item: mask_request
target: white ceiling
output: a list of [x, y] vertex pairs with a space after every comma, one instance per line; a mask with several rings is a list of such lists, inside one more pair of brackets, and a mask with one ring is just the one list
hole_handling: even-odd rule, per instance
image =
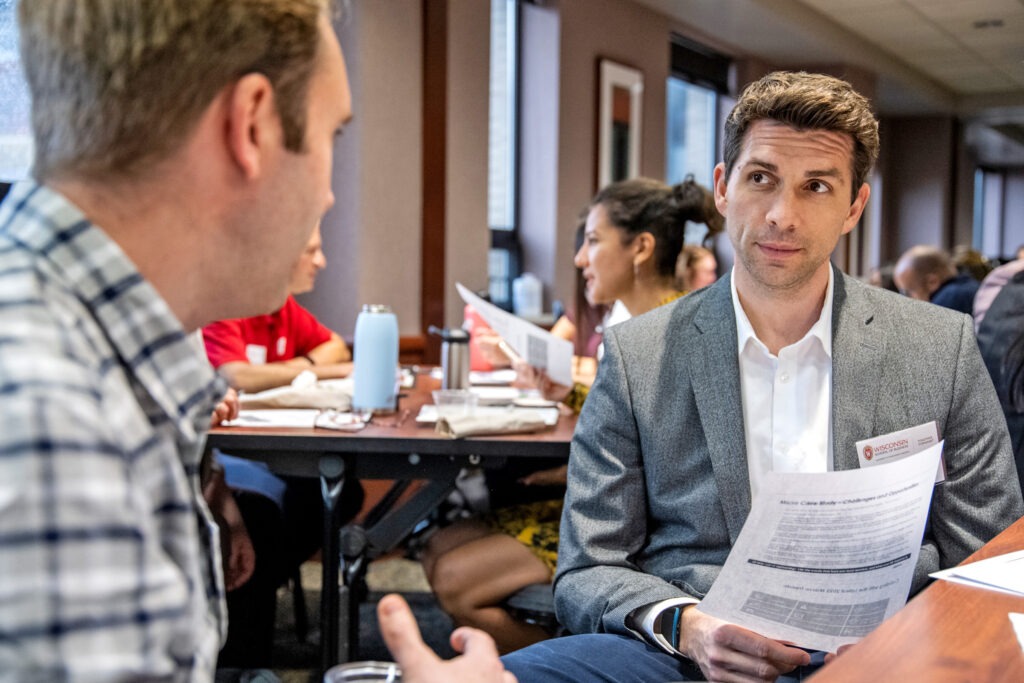
[[820, 64], [852, 64], [877, 74], [875, 105], [882, 115], [953, 114], [963, 119], [988, 146], [1002, 147], [1024, 165], [1024, 0], [634, 0], [674, 18], [706, 36], [732, 56], [755, 56], [777, 67]]

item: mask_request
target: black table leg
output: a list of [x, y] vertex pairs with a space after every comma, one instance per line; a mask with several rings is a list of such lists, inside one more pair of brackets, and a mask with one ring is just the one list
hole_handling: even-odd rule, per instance
[[[321, 631], [321, 668], [324, 673], [338, 662], [339, 638], [339, 589], [338, 585], [340, 564], [338, 502], [344, 479], [345, 463], [341, 457], [334, 455], [323, 455], [319, 461], [319, 469], [322, 495], [324, 504], [324, 532], [322, 556]], [[343, 632], [348, 636], [346, 627]]]

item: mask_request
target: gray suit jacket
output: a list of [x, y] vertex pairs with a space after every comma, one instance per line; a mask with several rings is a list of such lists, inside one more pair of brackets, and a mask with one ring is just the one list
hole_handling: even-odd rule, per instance
[[[634, 609], [662, 599], [706, 595], [748, 516], [751, 504], [740, 391], [736, 328], [728, 276], [709, 287], [606, 331], [605, 352], [596, 381], [586, 401], [573, 439], [555, 588], [556, 609], [560, 620], [573, 632], [625, 632], [625, 616]], [[935, 489], [912, 590], [916, 592], [926, 583], [929, 572], [956, 564], [1024, 513], [1006, 426], [990, 379], [980, 359], [970, 317], [871, 287], [836, 272], [834, 280], [832, 430], [834, 465], [839, 470], [859, 467], [854, 442], [935, 420], [944, 439], [947, 481]]]

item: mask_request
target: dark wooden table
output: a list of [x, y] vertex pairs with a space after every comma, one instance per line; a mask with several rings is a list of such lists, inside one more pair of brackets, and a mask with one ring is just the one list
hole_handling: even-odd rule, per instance
[[[264, 462], [276, 473], [320, 478], [325, 507], [321, 609], [321, 664], [323, 671], [350, 658], [358, 641], [358, 603], [368, 562], [395, 547], [453, 490], [457, 474], [465, 467], [499, 468], [510, 458], [567, 458], [576, 417], [562, 414], [554, 427], [537, 433], [453, 439], [436, 434], [433, 424], [418, 424], [415, 419], [422, 405], [432, 402], [430, 393], [440, 382], [427, 374], [419, 374], [414, 387], [402, 391], [396, 415], [375, 417], [368, 427], [356, 433], [312, 428], [219, 427], [210, 432], [208, 446], [241, 457]], [[339, 529], [338, 498], [344, 478], [396, 480], [395, 484], [361, 524]], [[410, 497], [402, 497], [411, 481], [427, 481]], [[339, 588], [339, 571], [344, 587]]]
[[[914, 598], [901, 610], [864, 639], [812, 677], [813, 683], [855, 683], [888, 681], [942, 683], [986, 683], [1024, 681], [1024, 653], [1015, 635], [1007, 614], [1011, 612], [1024, 613], [1024, 597], [938, 580]], [[967, 559], [965, 563], [1024, 549], [1024, 519], [1023, 517]]]

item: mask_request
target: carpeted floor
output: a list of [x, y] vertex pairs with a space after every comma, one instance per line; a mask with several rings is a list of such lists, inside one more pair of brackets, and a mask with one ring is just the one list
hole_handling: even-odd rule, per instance
[[[400, 558], [378, 560], [370, 565], [366, 581], [370, 592], [367, 601], [360, 605], [360, 625], [359, 650], [352, 659], [389, 661], [391, 658], [379, 634], [375, 609], [377, 600], [389, 591], [402, 593], [416, 614], [425, 641], [444, 658], [454, 656], [447, 639], [453, 628], [451, 620], [440, 610], [417, 562]], [[295, 632], [291, 590], [286, 587], [279, 592], [277, 628], [273, 656], [275, 673], [286, 683], [318, 683], [319, 651], [319, 609], [321, 564], [313, 562], [303, 565], [302, 578], [311, 630], [304, 643], [299, 643]]]

